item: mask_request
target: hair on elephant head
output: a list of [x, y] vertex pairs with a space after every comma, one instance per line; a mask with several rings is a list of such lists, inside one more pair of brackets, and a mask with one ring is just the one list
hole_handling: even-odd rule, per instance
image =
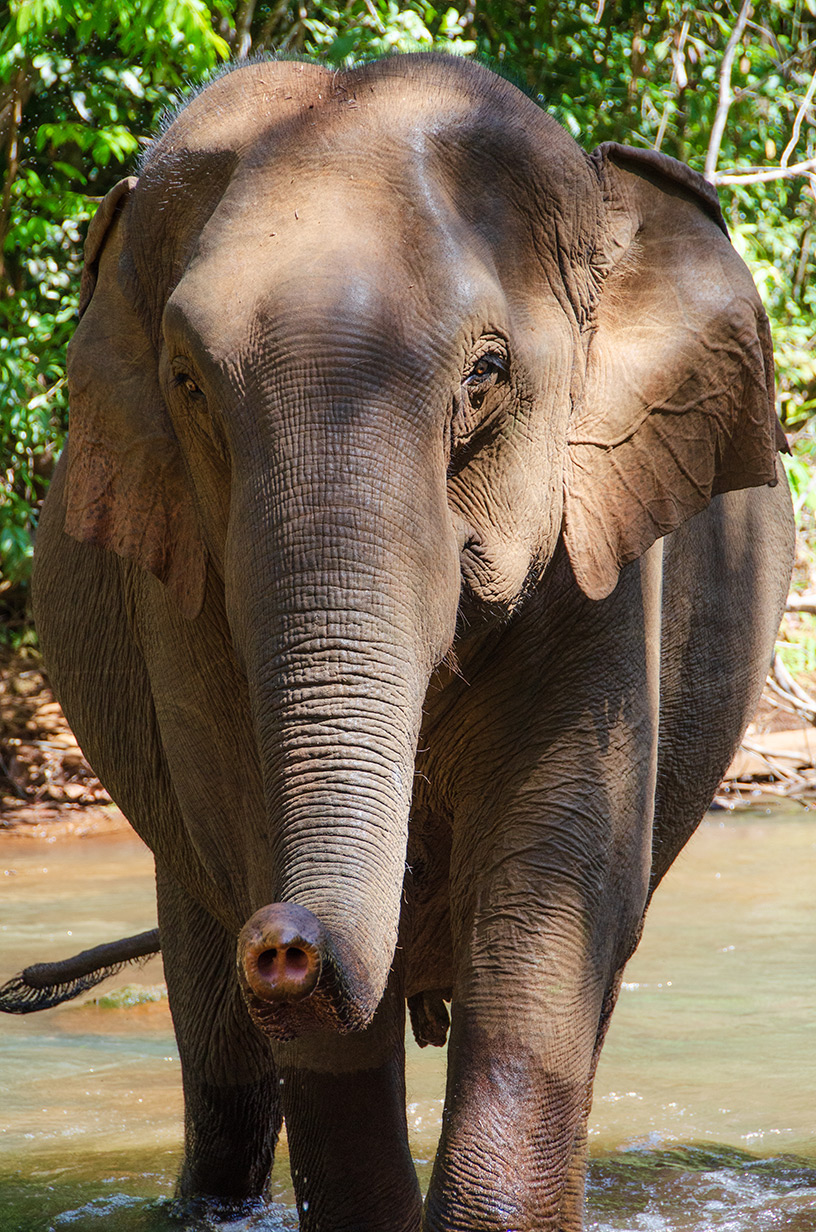
[[[444, 1037], [442, 991], [453, 991], [452, 1073], [446, 1123], [425, 1217], [427, 1227], [575, 1227], [582, 1113], [617, 976], [638, 934], [647, 894], [663, 729], [657, 727], [674, 660], [658, 669], [662, 599], [716, 540], [737, 605], [781, 587], [750, 562], [737, 512], [724, 530], [680, 531], [721, 493], [776, 484], [772, 364], [768, 325], [749, 274], [730, 244], [713, 188], [674, 159], [609, 143], [586, 155], [556, 122], [508, 82], [463, 59], [411, 54], [337, 72], [306, 62], [258, 62], [227, 73], [187, 103], [147, 152], [140, 172], [108, 193], [87, 235], [80, 324], [70, 348], [71, 440], [43, 522], [36, 589], [43, 640], [60, 695], [93, 765], [156, 854], [162, 943], [185, 1076], [188, 1142], [182, 1191], [232, 1195], [260, 1192], [281, 1117], [272, 1057], [284, 1076], [283, 1101], [299, 1183], [303, 1227], [418, 1227], [419, 1201], [400, 1102], [402, 1005], [407, 992], [428, 1038]], [[740, 673], [718, 748], [698, 770], [703, 796], [740, 731], [759, 668]], [[373, 1105], [387, 1146], [381, 1187], [367, 1185], [364, 1121]], [[504, 1194], [490, 1120], [499, 1118], [519, 1155], [519, 1183]], [[492, 977], [515, 1000], [516, 1044], [488, 993]], [[669, 763], [695, 768], [693, 741], [668, 732]], [[677, 563], [666, 577], [651, 544], [675, 532]], [[677, 661], [695, 639], [677, 613]], [[762, 660], [774, 616], [767, 615], [751, 662]], [[583, 1009], [567, 1014], [556, 987]], [[571, 1016], [570, 1044], [557, 1034]]]

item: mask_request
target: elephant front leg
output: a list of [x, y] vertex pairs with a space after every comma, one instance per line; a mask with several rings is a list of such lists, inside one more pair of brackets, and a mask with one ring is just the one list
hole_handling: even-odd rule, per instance
[[620, 990], [624, 971], [622, 966], [613, 977], [611, 986], [604, 1000], [581, 1116], [574, 1140], [572, 1153], [563, 1190], [558, 1222], [559, 1232], [581, 1232], [584, 1226], [585, 1192], [588, 1164], [588, 1125], [592, 1102], [594, 1080], [603, 1045]]
[[387, 992], [371, 1024], [365, 1031], [342, 1036], [327, 1032], [315, 1033], [288, 1044], [276, 1046], [292, 1170], [302, 1232], [418, 1232], [421, 1216], [421, 1196], [408, 1144], [405, 1105], [404, 1051], [404, 1004], [400, 974], [393, 970]]
[[604, 601], [586, 601], [556, 561], [552, 598], [531, 599], [490, 660], [490, 671], [471, 666], [468, 689], [440, 737], [449, 758], [440, 781], [453, 816], [451, 867], [451, 928], [454, 958], [453, 1009], [443, 1130], [426, 1205], [425, 1232], [508, 1232], [576, 1232], [581, 1224], [585, 1127], [607, 996], [639, 937], [649, 881], [657, 752], [662, 548], [658, 545], [622, 573], [616, 590]]
[[[478, 1227], [480, 1232], [563, 1232], [573, 1226], [560, 1221], [568, 1191], [580, 1184], [582, 1114], [589, 1063], [581, 1054], [582, 1039], [564, 1034], [534, 1041], [532, 1032], [512, 1022], [512, 1009], [508, 1006], [505, 1030], [485, 1030], [466, 1009], [454, 1007], [449, 1050], [448, 1085], [442, 1135], [427, 1200], [424, 1228], [429, 1232], [451, 1232]], [[578, 1168], [572, 1176], [573, 1155]]]
[[182, 1070], [185, 1105], [185, 1158], [178, 1186], [181, 1198], [203, 1197], [231, 1204], [262, 1196], [267, 1183], [282, 1121], [277, 1074], [270, 1044], [253, 1025], [246, 1010], [235, 973], [235, 939], [182, 889], [166, 872], [157, 866], [158, 907], [163, 959]]
[[586, 1128], [592, 1085], [614, 973], [633, 944], [646, 893], [647, 867], [641, 862], [628, 879], [621, 878], [609, 851], [597, 842], [600, 818], [590, 816], [582, 823], [563, 817], [526, 824], [507, 821], [501, 831], [493, 831], [492, 849], [467, 862], [466, 879], [458, 873], [453, 899], [471, 892], [456, 925], [457, 960], [443, 1130], [425, 1210], [425, 1232], [452, 1232], [475, 1228], [482, 1232], [578, 1232], [582, 1224]]

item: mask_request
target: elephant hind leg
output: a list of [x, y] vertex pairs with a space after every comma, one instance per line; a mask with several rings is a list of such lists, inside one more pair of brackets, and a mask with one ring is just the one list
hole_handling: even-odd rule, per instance
[[659, 738], [650, 896], [702, 819], [756, 709], [772, 658], [775, 639], [787, 596], [793, 555], [794, 527], [787, 485], [782, 474], [778, 486], [727, 492], [665, 540], [664, 558]]

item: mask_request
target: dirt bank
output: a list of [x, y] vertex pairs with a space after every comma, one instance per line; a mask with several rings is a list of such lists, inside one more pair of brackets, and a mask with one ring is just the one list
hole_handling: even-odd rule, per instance
[[[121, 831], [128, 825], [87, 763], [52, 692], [38, 656], [32, 651], [0, 655], [0, 833], [28, 834], [34, 837], [62, 838]], [[785, 796], [806, 802], [816, 800], [816, 725], [808, 721], [806, 704], [788, 693], [799, 686], [783, 675], [780, 682], [771, 677], [758, 713], [718, 794], [718, 803], [726, 808], [756, 802], [759, 798]]]
[[0, 830], [40, 837], [63, 837], [114, 832], [128, 825], [87, 763], [50, 688], [37, 655], [25, 652], [0, 656]]

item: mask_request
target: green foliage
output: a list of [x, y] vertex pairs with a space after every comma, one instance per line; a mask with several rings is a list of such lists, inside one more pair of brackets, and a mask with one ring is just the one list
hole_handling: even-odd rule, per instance
[[103, 1009], [129, 1009], [138, 1006], [166, 1001], [167, 997], [166, 987], [162, 985], [137, 985], [131, 984], [120, 987], [99, 995], [78, 1008], [84, 1008], [84, 1005], [93, 1004]]
[[794, 441], [794, 452], [784, 459], [793, 499], [795, 513], [800, 523], [806, 522], [810, 530], [816, 518], [816, 439], [813, 432], [814, 424], [810, 424]]
[[66, 431], [67, 401], [64, 387], [65, 347], [74, 327], [81, 265], [81, 234], [100, 197], [128, 170], [165, 108], [178, 100], [189, 79], [200, 78], [230, 53], [211, 21], [221, 11], [198, 0], [161, 0], [148, 5], [110, 0], [90, 4], [77, 0], [11, 0], [9, 20], [0, 33], [0, 148], [4, 156], [5, 182], [0, 213], [0, 429], [2, 516], [0, 520], [0, 597], [28, 580], [37, 510]]
[[[542, 0], [529, 6], [514, 0], [459, 0], [453, 5], [385, 0], [208, 0], [11, 0], [0, 36], [0, 152], [5, 175], [0, 211], [0, 432], [3, 509], [0, 519], [0, 594], [26, 583], [36, 511], [66, 430], [64, 351], [75, 317], [82, 233], [98, 199], [129, 170], [165, 108], [225, 59], [266, 51], [315, 55], [338, 67], [391, 51], [434, 47], [481, 58], [513, 74], [588, 148], [606, 139], [659, 148], [703, 171], [714, 125], [724, 53], [738, 16], [739, 0], [695, 6], [680, 0], [591, 0]], [[802, 430], [816, 414], [816, 283], [811, 274], [816, 246], [816, 177], [800, 177], [720, 187], [721, 202], [735, 242], [751, 267], [771, 319], [777, 354], [781, 414], [800, 442], [789, 467], [801, 518], [812, 516], [816, 496], [810, 474], [814, 438]], [[717, 171], [748, 170], [814, 158], [816, 102], [803, 103], [816, 66], [816, 0], [758, 0], [736, 48], [730, 79], [732, 99], [717, 159]], [[787, 150], [798, 118], [798, 138]]]
[[455, 8], [437, 9], [428, 4], [399, 6], [390, 0], [377, 6], [360, 2], [344, 5], [316, 5], [310, 10], [314, 15], [303, 19], [303, 50], [338, 65], [345, 65], [366, 57], [381, 56], [395, 51], [438, 50], [467, 55], [477, 51], [476, 42], [463, 36], [467, 20]]
[[[810, 596], [816, 593], [816, 416], [807, 422], [792, 438], [793, 454], [783, 458], [790, 486], [799, 534], [792, 588], [793, 592]], [[786, 614], [782, 625], [778, 649], [785, 667], [793, 674], [816, 673], [816, 616], [801, 611]]]
[[811, 675], [816, 672], [816, 617], [809, 614], [798, 614], [794, 616], [789, 615], [784, 618], [777, 645], [778, 652], [787, 671], [795, 676], [805, 674]]
[[[587, 149], [608, 139], [662, 150], [703, 172], [718, 101], [720, 68], [739, 5], [717, 4], [696, 7], [679, 0], [644, 3], [543, 3], [531, 7], [523, 21], [509, 0], [479, 4], [474, 22], [480, 31], [479, 50], [523, 71], [529, 87]], [[794, 426], [816, 411], [816, 281], [809, 275], [816, 252], [816, 180], [816, 176], [720, 187], [722, 207], [737, 247], [752, 270], [772, 323], [782, 419]], [[816, 68], [816, 1], [776, 0], [757, 4], [736, 54], [731, 75], [733, 98], [717, 164], [719, 171], [775, 165], [789, 141], [796, 115]], [[804, 161], [816, 155], [816, 106], [812, 101], [788, 162]]]

